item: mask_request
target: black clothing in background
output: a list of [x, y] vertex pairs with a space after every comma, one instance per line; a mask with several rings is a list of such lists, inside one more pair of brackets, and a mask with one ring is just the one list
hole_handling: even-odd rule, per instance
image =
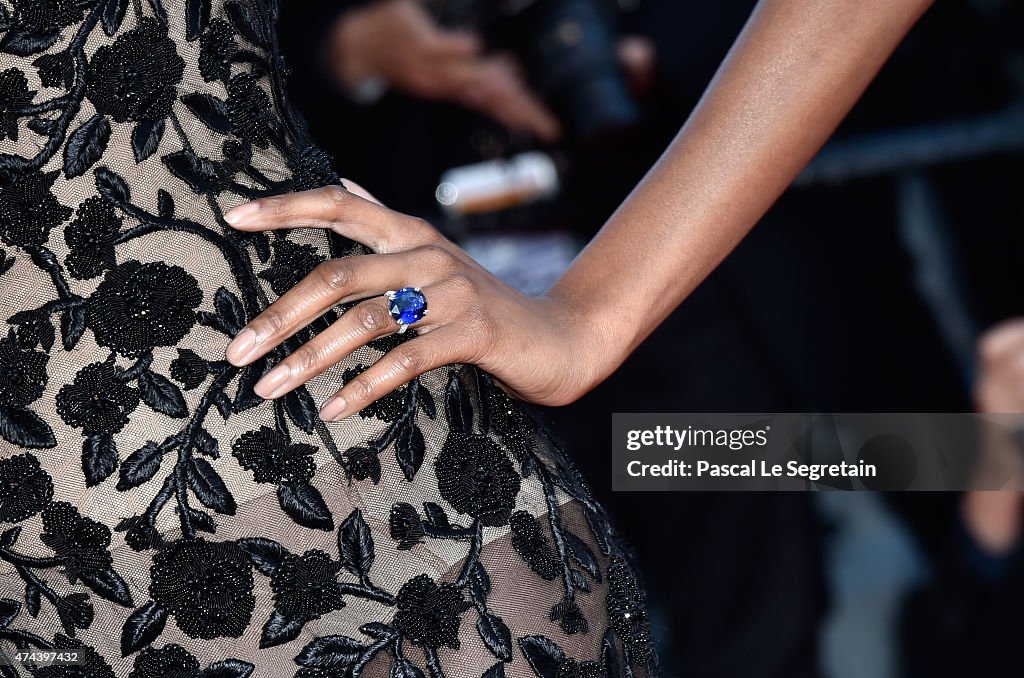
[[936, 544], [930, 581], [909, 595], [904, 608], [902, 640], [906, 649], [901, 674], [907, 678], [959, 678], [963, 676], [989, 676], [1020, 673], [1019, 636], [1024, 620], [1024, 570], [1020, 546], [1006, 556], [993, 556], [983, 552], [972, 542], [960, 520], [950, 520], [942, 544]]

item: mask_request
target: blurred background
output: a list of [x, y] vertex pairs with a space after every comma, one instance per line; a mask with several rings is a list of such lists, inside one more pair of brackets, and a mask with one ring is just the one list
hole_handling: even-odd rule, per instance
[[[570, 451], [642, 560], [667, 676], [848, 677], [996, 675], [1020, 671], [1019, 634], [1024, 628], [1024, 567], [1017, 553], [1022, 507], [1018, 493], [611, 493], [610, 470], [611, 412], [1024, 412], [1024, 165], [1024, 3], [1007, 0], [942, 0], [925, 15], [824, 150], [736, 251], [609, 380], [572, 406], [540, 412]], [[339, 173], [360, 183], [392, 208], [427, 218], [503, 279], [527, 292], [542, 293], [635, 185], [682, 125], [756, 3], [752, 0], [290, 0], [282, 5], [282, 45], [292, 71], [291, 92], [318, 142], [335, 156]]]

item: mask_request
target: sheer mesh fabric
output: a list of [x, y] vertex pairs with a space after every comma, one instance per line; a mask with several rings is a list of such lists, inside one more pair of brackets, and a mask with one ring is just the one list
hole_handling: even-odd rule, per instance
[[229, 338], [318, 263], [332, 256], [358, 256], [366, 250], [313, 229], [249, 235], [228, 228], [223, 212], [250, 199], [338, 183], [327, 156], [312, 143], [284, 94], [284, 65], [275, 48], [276, 5], [265, 0], [0, 0], [0, 316], [8, 325], [0, 338], [0, 650], [74, 649], [85, 663], [71, 666], [0, 665], [3, 676], [302, 676], [643, 676], [657, 673], [642, 592], [622, 545], [569, 461], [525, 410], [475, 368], [457, 365], [435, 370], [344, 422], [323, 423], [315, 409], [363, 368], [413, 333], [371, 343], [287, 398], [265, 402], [251, 391], [258, 377], [347, 309], [339, 307], [255, 366], [238, 370], [223, 360]]

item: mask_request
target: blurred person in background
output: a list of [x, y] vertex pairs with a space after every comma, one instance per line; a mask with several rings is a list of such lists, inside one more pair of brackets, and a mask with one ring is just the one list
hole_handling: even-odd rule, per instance
[[[572, 146], [604, 135], [608, 130], [639, 122], [639, 113], [627, 88], [623, 67], [639, 86], [652, 65], [646, 42], [628, 39], [613, 45], [614, 5], [604, 0], [554, 0], [485, 3], [460, 0], [342, 0], [335, 2], [294, 1], [282, 8], [281, 39], [293, 71], [292, 92], [318, 139], [360, 159], [356, 178], [387, 205], [426, 216], [437, 212], [434, 189], [441, 174], [453, 166], [493, 159], [536, 147]], [[345, 131], [354, 125], [379, 132], [353, 139]], [[404, 148], [403, 163], [393, 163], [387, 148]], [[318, 27], [310, 39], [309, 25]], [[646, 168], [636, 167], [634, 179]]]
[[[317, 138], [329, 148], [345, 149], [345, 156], [361, 158], [353, 177], [386, 204], [398, 210], [427, 215], [436, 213], [433, 188], [439, 175], [451, 165], [480, 160], [479, 144], [492, 145], [506, 122], [513, 133], [555, 138], [561, 133], [557, 121], [523, 81], [515, 60], [507, 55], [484, 54], [482, 39], [466, 30], [443, 28], [420, 0], [341, 0], [337, 2], [294, 0], [281, 8], [281, 39], [289, 62], [293, 67], [292, 94]], [[401, 163], [396, 163], [388, 148], [407, 148]], [[366, 130], [362, 135], [348, 134], [351, 128]]]
[[387, 88], [423, 99], [452, 103], [483, 113], [515, 132], [529, 133], [544, 141], [555, 141], [561, 134], [559, 122], [526, 83], [517, 60], [512, 54], [487, 52], [481, 37], [466, 30], [447, 28], [439, 24], [423, 2], [416, 0], [382, 0], [350, 8], [338, 16], [326, 35], [325, 65], [333, 76], [335, 84], [359, 103], [370, 103]]
[[[1008, 489], [1001, 491], [976, 491], [964, 493], [946, 521], [942, 536], [929, 544], [932, 565], [930, 577], [907, 598], [903, 617], [904, 673], [908, 678], [977, 675], [999, 675], [1015, 669], [1019, 663], [1019, 633], [1024, 623], [1024, 569], [1021, 557], [1022, 521], [1024, 517], [1024, 494], [1018, 490]], [[974, 395], [978, 413], [1024, 414], [1024, 319], [1016, 318], [1000, 324], [984, 333], [979, 344], [979, 375]], [[1022, 435], [1018, 434], [1015, 439], [997, 442], [1006, 444], [995, 453], [1006, 455], [997, 462], [1004, 466], [1000, 477], [1009, 479], [1006, 488], [1021, 488], [1023, 473]], [[938, 523], [943, 514], [932, 517]]]

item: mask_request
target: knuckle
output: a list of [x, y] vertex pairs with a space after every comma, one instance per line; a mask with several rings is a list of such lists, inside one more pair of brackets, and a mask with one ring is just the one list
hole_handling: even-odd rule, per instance
[[449, 276], [448, 283], [451, 287], [456, 295], [463, 297], [475, 297], [477, 289], [476, 282], [467, 274], [463, 272], [458, 272]]
[[368, 304], [361, 308], [357, 316], [357, 320], [361, 328], [368, 333], [374, 333], [379, 332], [385, 328], [389, 322], [393, 323], [390, 315], [385, 307], [377, 303]]
[[342, 207], [350, 202], [352, 195], [344, 186], [336, 184], [332, 184], [321, 189], [323, 192], [328, 203], [332, 206], [337, 207]]
[[318, 367], [320, 360], [319, 352], [307, 346], [303, 346], [297, 350], [292, 355], [292, 369], [304, 373], [313, 371]]
[[283, 315], [278, 311], [274, 309], [266, 309], [261, 316], [261, 325], [260, 334], [276, 335], [283, 331], [286, 326], [286, 321]]
[[352, 285], [354, 274], [352, 263], [344, 259], [330, 259], [317, 266], [314, 270], [323, 286], [331, 290], [342, 290]]
[[404, 374], [419, 374], [425, 363], [425, 357], [422, 351], [412, 348], [408, 348], [398, 353], [394, 358], [394, 366], [397, 372]]
[[422, 255], [424, 259], [424, 266], [433, 271], [449, 271], [454, 270], [456, 263], [454, 255], [440, 244], [432, 243], [422, 247]]
[[466, 309], [467, 319], [467, 327], [472, 336], [479, 342], [486, 346], [493, 345], [497, 335], [497, 326], [493, 317], [479, 304], [473, 303]]
[[287, 200], [284, 197], [278, 196], [263, 199], [263, 204], [262, 209], [272, 216], [277, 217], [285, 216], [289, 214], [289, 209]]
[[419, 239], [431, 243], [439, 242], [441, 237], [439, 232], [426, 220], [420, 217], [411, 216], [407, 216], [408, 227], [409, 231]]
[[367, 378], [358, 377], [349, 383], [347, 387], [348, 393], [348, 399], [355, 402], [363, 402], [369, 400], [373, 394], [374, 389], [372, 384]]

